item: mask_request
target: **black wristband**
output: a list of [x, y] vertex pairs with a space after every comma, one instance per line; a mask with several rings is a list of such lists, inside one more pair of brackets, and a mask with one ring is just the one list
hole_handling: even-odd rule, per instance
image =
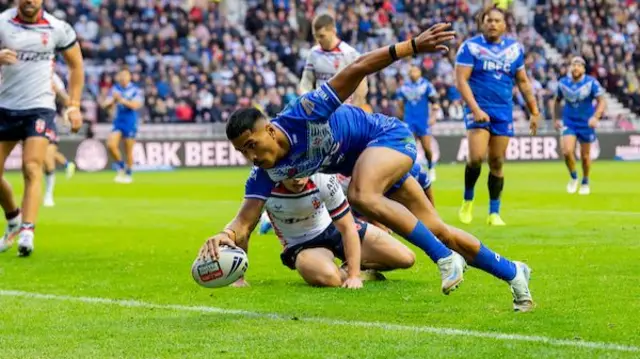
[[398, 59], [398, 57], [396, 51], [395, 44], [389, 46], [389, 53], [393, 61], [397, 61]]
[[415, 39], [412, 38], [411, 41], [411, 43], [413, 51], [413, 56], [416, 57], [418, 53], [417, 45]]

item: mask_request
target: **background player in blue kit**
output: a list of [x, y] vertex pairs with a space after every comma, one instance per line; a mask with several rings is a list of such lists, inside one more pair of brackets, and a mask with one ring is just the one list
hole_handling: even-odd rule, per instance
[[426, 79], [422, 75], [420, 68], [416, 66], [412, 66], [409, 72], [409, 80], [404, 83], [398, 90], [397, 94], [398, 98], [398, 117], [406, 122], [413, 133], [420, 141], [426, 157], [429, 174], [431, 181], [435, 181], [436, 175], [432, 158], [431, 141], [431, 128], [435, 123], [435, 116], [433, 116], [432, 105], [435, 110], [438, 105], [438, 95], [434, 86]]
[[[558, 130], [562, 129], [562, 145], [565, 162], [571, 177], [567, 187], [567, 193], [575, 193], [578, 188], [578, 179], [576, 170], [574, 150], [576, 146], [576, 142], [580, 142], [580, 150], [583, 174], [579, 194], [586, 195], [590, 194], [589, 177], [591, 161], [590, 154], [591, 145], [596, 139], [595, 130], [605, 110], [604, 90], [595, 78], [585, 74], [585, 61], [580, 57], [575, 57], [571, 60], [570, 69], [570, 74], [560, 79], [554, 103], [558, 104], [563, 101], [562, 122], [557, 119], [556, 112], [553, 111], [555, 125]], [[594, 100], [598, 103], [595, 109], [593, 104]]]
[[506, 13], [496, 7], [485, 10], [479, 18], [482, 34], [465, 41], [459, 49], [456, 60], [456, 75], [457, 87], [465, 102], [465, 123], [467, 130], [469, 153], [465, 170], [465, 181], [464, 200], [458, 216], [462, 223], [471, 223], [475, 184], [480, 176], [482, 163], [487, 154], [490, 171], [488, 178], [488, 185], [490, 200], [488, 224], [498, 226], [506, 225], [499, 215], [500, 209], [500, 199], [504, 184], [504, 178], [502, 169], [509, 140], [513, 133], [513, 102], [512, 93], [515, 82], [524, 96], [530, 113], [530, 129], [535, 134], [539, 117], [539, 112], [534, 94], [524, 66], [524, 49], [517, 41], [503, 36], [506, 29]]
[[300, 178], [319, 172], [340, 174], [353, 177], [348, 189], [349, 202], [368, 218], [382, 223], [420, 248], [438, 265], [442, 278], [442, 290], [446, 295], [462, 282], [465, 260], [442, 244], [440, 240], [459, 253], [472, 265], [508, 283], [514, 296], [514, 309], [519, 312], [533, 309], [533, 302], [528, 286], [530, 270], [524, 263], [513, 262], [493, 252], [468, 233], [444, 223], [431, 205], [417, 181], [409, 173], [415, 162], [416, 152], [414, 139], [407, 126], [397, 119], [378, 114], [369, 114], [358, 108], [340, 103], [351, 95], [364, 77], [381, 70], [399, 59], [420, 53], [449, 50], [442, 44], [454, 38], [455, 32], [449, 30], [451, 24], [438, 24], [413, 39], [366, 53], [336, 74], [330, 81], [319, 88], [292, 101], [286, 109], [270, 121], [259, 111], [253, 108], [237, 110], [230, 116], [226, 131], [235, 148], [256, 165], [246, 183], [245, 198], [237, 215], [223, 231], [207, 240], [200, 250], [199, 256], [217, 258], [220, 244], [235, 246], [236, 241], [244, 241], [258, 222], [266, 200], [277, 182], [289, 178]]
[[[131, 82], [131, 72], [127, 69], [122, 69], [117, 76], [117, 83], [111, 90], [110, 97], [103, 106], [108, 107], [114, 105], [116, 106], [116, 113], [113, 122], [113, 129], [107, 141], [107, 145], [110, 153], [117, 165], [118, 174], [114, 180], [119, 183], [132, 183], [133, 149], [137, 132], [138, 120], [139, 116], [137, 112], [144, 104], [144, 99], [142, 91], [139, 87]], [[121, 154], [119, 147], [121, 139], [124, 139], [124, 143], [126, 159], [126, 167]]]

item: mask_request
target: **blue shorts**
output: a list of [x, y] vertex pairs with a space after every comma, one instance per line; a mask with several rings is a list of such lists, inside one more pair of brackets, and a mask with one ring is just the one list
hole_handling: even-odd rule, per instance
[[591, 143], [595, 142], [596, 138], [595, 129], [588, 127], [587, 128], [581, 127], [563, 125], [562, 136], [575, 136], [580, 143]]
[[425, 121], [405, 121], [410, 130], [416, 137], [429, 136], [432, 134], [431, 131], [429, 124], [427, 120], [423, 120]]
[[[414, 137], [406, 124], [401, 122], [398, 119], [398, 125], [391, 128], [367, 144], [367, 147], [384, 147], [392, 149], [406, 155], [411, 158], [413, 163], [415, 163], [417, 153], [417, 149]], [[408, 172], [390, 188], [390, 191], [399, 189], [405, 181], [412, 175]]]
[[495, 136], [499, 136], [514, 137], [513, 121], [496, 120], [491, 117], [489, 122], [478, 122], [474, 121], [473, 114], [465, 111], [465, 115], [464, 119], [466, 128], [467, 130], [476, 129], [484, 129], [490, 132], [491, 135]]
[[118, 122], [114, 122], [113, 125], [112, 132], [120, 132], [122, 137], [122, 138], [129, 139], [135, 139], [137, 134], [137, 126], [126, 123]]
[[[281, 254], [281, 260], [283, 264], [291, 269], [296, 269], [295, 265], [298, 254], [305, 249], [316, 248], [325, 248], [330, 250], [336, 257], [345, 262], [345, 256], [343, 243], [341, 234], [332, 222], [321, 234], [310, 240], [286, 248]], [[368, 224], [358, 219], [355, 220], [359, 236], [361, 241], [364, 240]]]
[[26, 110], [12, 110], [0, 108], [0, 141], [22, 141], [30, 137], [44, 137], [50, 140], [55, 137], [56, 126], [55, 121], [56, 112], [52, 109], [41, 108]]

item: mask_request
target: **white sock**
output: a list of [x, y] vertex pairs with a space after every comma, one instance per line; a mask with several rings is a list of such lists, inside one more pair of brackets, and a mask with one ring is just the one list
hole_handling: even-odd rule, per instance
[[53, 197], [53, 194], [55, 186], [55, 172], [53, 172], [45, 175], [46, 190], [45, 191], [45, 197]]
[[22, 218], [20, 213], [19, 215], [7, 221], [9, 225], [13, 226], [20, 225], [22, 221]]

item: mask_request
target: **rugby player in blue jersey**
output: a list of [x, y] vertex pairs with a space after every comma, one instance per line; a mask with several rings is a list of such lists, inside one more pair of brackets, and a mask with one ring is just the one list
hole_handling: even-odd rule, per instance
[[409, 79], [397, 90], [398, 104], [398, 117], [406, 122], [413, 133], [419, 140], [425, 153], [430, 180], [435, 181], [436, 177], [431, 146], [431, 128], [435, 123], [436, 118], [431, 108], [438, 109], [438, 95], [434, 86], [426, 79], [422, 75], [420, 68], [416, 66], [412, 66], [409, 72]]
[[514, 297], [514, 309], [520, 311], [532, 310], [533, 303], [528, 286], [530, 270], [524, 263], [513, 262], [493, 252], [468, 233], [444, 223], [429, 202], [417, 181], [409, 173], [415, 162], [416, 150], [414, 139], [408, 127], [400, 120], [379, 114], [369, 114], [358, 108], [340, 103], [351, 95], [365, 76], [378, 72], [399, 59], [423, 53], [449, 50], [444, 44], [455, 37], [448, 24], [438, 24], [413, 39], [366, 53], [342, 70], [319, 88], [296, 99], [281, 113], [271, 121], [256, 109], [240, 109], [230, 116], [226, 131], [235, 148], [255, 165], [246, 184], [245, 198], [237, 215], [223, 231], [208, 239], [202, 247], [199, 256], [217, 258], [220, 244], [233, 246], [247, 238], [259, 220], [264, 204], [276, 182], [289, 178], [305, 177], [317, 172], [336, 173], [353, 177], [348, 192], [348, 199], [355, 208], [369, 218], [385, 225], [421, 249], [437, 264], [442, 276], [442, 291], [447, 294], [458, 286], [462, 280], [465, 261], [450, 250], [461, 253], [469, 264], [485, 271], [509, 283]]
[[496, 226], [506, 225], [500, 216], [500, 198], [504, 185], [503, 164], [509, 140], [513, 135], [513, 102], [512, 93], [515, 82], [525, 98], [530, 115], [530, 126], [532, 134], [536, 133], [539, 116], [539, 112], [534, 94], [524, 66], [524, 48], [515, 40], [503, 36], [506, 29], [506, 15], [503, 10], [493, 7], [484, 11], [480, 18], [482, 34], [466, 40], [459, 49], [455, 66], [457, 86], [465, 102], [465, 122], [467, 133], [469, 153], [465, 170], [465, 184], [463, 204], [459, 212], [459, 218], [462, 223], [471, 223], [475, 184], [480, 176], [483, 159], [487, 157], [490, 170], [488, 178], [488, 185], [490, 200], [488, 224]]
[[[553, 112], [556, 129], [562, 130], [562, 145], [565, 162], [571, 178], [566, 188], [568, 193], [575, 193], [578, 189], [578, 180], [574, 153], [576, 146], [576, 142], [580, 142], [580, 152], [582, 164], [583, 175], [579, 191], [582, 196], [590, 194], [589, 177], [591, 164], [590, 153], [591, 145], [596, 139], [595, 130], [605, 110], [604, 90], [595, 78], [585, 74], [585, 61], [580, 57], [574, 57], [571, 61], [570, 74], [560, 79], [554, 104], [564, 103], [562, 113], [562, 122], [558, 119], [555, 110]], [[594, 100], [597, 104], [594, 108]]]

